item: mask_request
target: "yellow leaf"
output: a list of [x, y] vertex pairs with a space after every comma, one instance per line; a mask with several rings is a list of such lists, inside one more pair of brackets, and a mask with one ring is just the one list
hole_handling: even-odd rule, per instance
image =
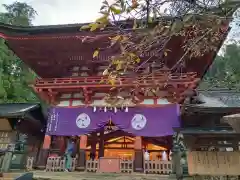
[[97, 57], [99, 54], [99, 50], [95, 50], [93, 54], [93, 58]]
[[111, 44], [112, 46], [118, 42], [120, 40], [121, 36], [119, 35], [116, 36], [112, 38], [111, 39]]
[[165, 56], [169, 55], [168, 54], [165, 50], [164, 55]]
[[98, 28], [98, 24], [96, 23], [92, 24], [91, 25], [90, 31], [94, 31]]
[[85, 30], [90, 28], [90, 26], [88, 25], [84, 25], [79, 29], [81, 30]]
[[105, 69], [103, 72], [103, 76], [108, 75], [108, 69]]
[[118, 71], [122, 69], [122, 64], [120, 63], [118, 63], [116, 67], [117, 72]]
[[140, 58], [137, 58], [136, 61], [138, 64], [140, 62]]
[[113, 86], [115, 85], [115, 80], [113, 79], [109, 79], [109, 83]]
[[116, 59], [114, 60], [113, 60], [112, 64], [115, 65], [119, 64], [120, 62], [120, 61]]
[[149, 17], [148, 22], [148, 23], [152, 23], [153, 21], [153, 17]]
[[122, 41], [122, 42], [126, 42], [129, 38], [125, 36], [123, 36]]
[[110, 91], [114, 90], [115, 88], [116, 90], [116, 87], [112, 87], [111, 89], [110, 87]]
[[100, 23], [104, 23], [108, 22], [108, 18], [107, 20], [108, 16], [109, 15], [105, 15], [101, 17], [96, 20], [96, 22]]
[[117, 14], [121, 14], [122, 10], [121, 12], [121, 9], [118, 9], [112, 6], [110, 8], [113, 13], [117, 15]]
[[118, 41], [121, 37], [122, 36], [118, 35], [112, 38], [111, 39], [115, 41]]
[[100, 85], [102, 82], [103, 84], [105, 80], [103, 79], [101, 79], [100, 83], [99, 81]]
[[133, 53], [129, 53], [129, 54], [131, 57], [135, 57], [137, 56]]
[[133, 29], [136, 29], [137, 27], [137, 20], [135, 18], [134, 21]]

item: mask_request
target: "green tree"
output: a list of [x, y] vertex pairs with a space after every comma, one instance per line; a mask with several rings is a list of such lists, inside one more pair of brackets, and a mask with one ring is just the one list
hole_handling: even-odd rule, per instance
[[209, 69], [205, 76], [203, 81], [200, 87], [203, 89], [216, 87], [221, 88], [230, 88], [239, 89], [240, 91], [240, 65], [239, 61], [240, 57], [240, 46], [236, 43], [232, 44], [230, 44], [225, 47], [222, 55], [217, 56], [212, 65]]
[[[38, 101], [38, 99], [29, 86], [29, 82], [33, 81], [36, 76], [19, 58], [12, 53], [5, 44], [4, 40], [0, 39], [0, 103], [15, 102], [34, 102]], [[32, 21], [36, 15], [36, 11], [30, 6], [25, 3], [16, 2], [9, 5], [3, 5], [7, 11], [0, 14], [0, 22], [1, 22], [13, 25], [20, 25], [27, 26], [32, 25]]]

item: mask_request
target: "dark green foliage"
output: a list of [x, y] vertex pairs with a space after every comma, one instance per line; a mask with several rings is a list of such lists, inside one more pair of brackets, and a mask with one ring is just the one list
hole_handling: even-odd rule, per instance
[[[29, 83], [34, 80], [36, 76], [34, 74], [22, 61], [11, 52], [5, 44], [4, 40], [0, 38], [0, 103], [6, 103], [29, 102], [38, 102], [38, 99], [29, 86]], [[13, 25], [22, 25], [27, 26], [31, 25], [31, 23], [36, 13], [36, 11], [30, 6], [25, 3], [16, 2], [9, 5], [3, 5], [8, 12], [0, 13], [0, 22], [2, 22]]]
[[222, 56], [217, 56], [212, 65], [209, 69], [204, 78], [200, 86], [203, 89], [220, 88], [224, 88], [235, 89], [240, 90], [240, 46], [236, 44], [230, 44], [225, 47], [225, 48], [224, 52]]

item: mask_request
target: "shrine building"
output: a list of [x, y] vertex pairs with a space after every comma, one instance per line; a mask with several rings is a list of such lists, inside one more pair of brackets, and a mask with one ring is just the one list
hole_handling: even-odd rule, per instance
[[[39, 168], [46, 168], [48, 159], [52, 157], [62, 157], [66, 149], [66, 137], [75, 137], [76, 141], [76, 170], [84, 170], [90, 159], [91, 152], [96, 154], [95, 160], [101, 165], [101, 160], [114, 163], [116, 159], [131, 161], [133, 172], [143, 172], [145, 168], [143, 155], [145, 150], [149, 152], [151, 161], [167, 162], [171, 165], [170, 151], [172, 147], [172, 136], [175, 129], [181, 127], [181, 105], [187, 97], [194, 93], [200, 81], [213, 61], [217, 52], [209, 52], [198, 58], [186, 59], [185, 64], [180, 71], [172, 68], [184, 53], [182, 47], [184, 43], [184, 37], [178, 36], [172, 37], [167, 46], [171, 52], [165, 57], [156, 57], [144, 64], [144, 69], [149, 66], [149, 72], [139, 70], [138, 76], [133, 76], [130, 71], [121, 76], [122, 84], [116, 84], [115, 87], [121, 87], [122, 89], [119, 99], [105, 99], [106, 95], [110, 92], [113, 85], [99, 83], [108, 77], [102, 75], [109, 63], [108, 58], [119, 53], [119, 48], [115, 47], [100, 53], [98, 57], [93, 58], [93, 53], [97, 49], [108, 45], [110, 36], [116, 34], [115, 28], [108, 27], [104, 30], [93, 32], [79, 30], [82, 24], [27, 27], [13, 26], [0, 23], [0, 37], [5, 39], [6, 45], [27, 65], [39, 76], [31, 86], [41, 99], [47, 102], [50, 106], [48, 114], [48, 124], [46, 128], [45, 135], [36, 165]], [[228, 32], [228, 23], [223, 25], [220, 33], [222, 38], [219, 38], [219, 49]], [[154, 93], [141, 91], [141, 87], [155, 87], [157, 83], [160, 87], [158, 92]], [[139, 88], [132, 99], [129, 95], [131, 88]], [[132, 27], [132, 22], [123, 22], [123, 28]], [[151, 52], [142, 55], [141, 59], [146, 59], [152, 56]], [[141, 80], [141, 76], [150, 75], [147, 79]], [[140, 83], [135, 83], [138, 78]]]

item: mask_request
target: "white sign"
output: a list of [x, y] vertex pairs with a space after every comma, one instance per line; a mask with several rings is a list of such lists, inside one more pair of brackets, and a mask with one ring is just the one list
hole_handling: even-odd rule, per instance
[[91, 121], [90, 117], [87, 115], [87, 114], [83, 113], [79, 115], [76, 120], [76, 124], [78, 128], [82, 128], [80, 129], [86, 128], [90, 125]]
[[141, 130], [146, 126], [147, 120], [145, 116], [141, 114], [135, 114], [131, 121], [132, 128], [136, 130]]

